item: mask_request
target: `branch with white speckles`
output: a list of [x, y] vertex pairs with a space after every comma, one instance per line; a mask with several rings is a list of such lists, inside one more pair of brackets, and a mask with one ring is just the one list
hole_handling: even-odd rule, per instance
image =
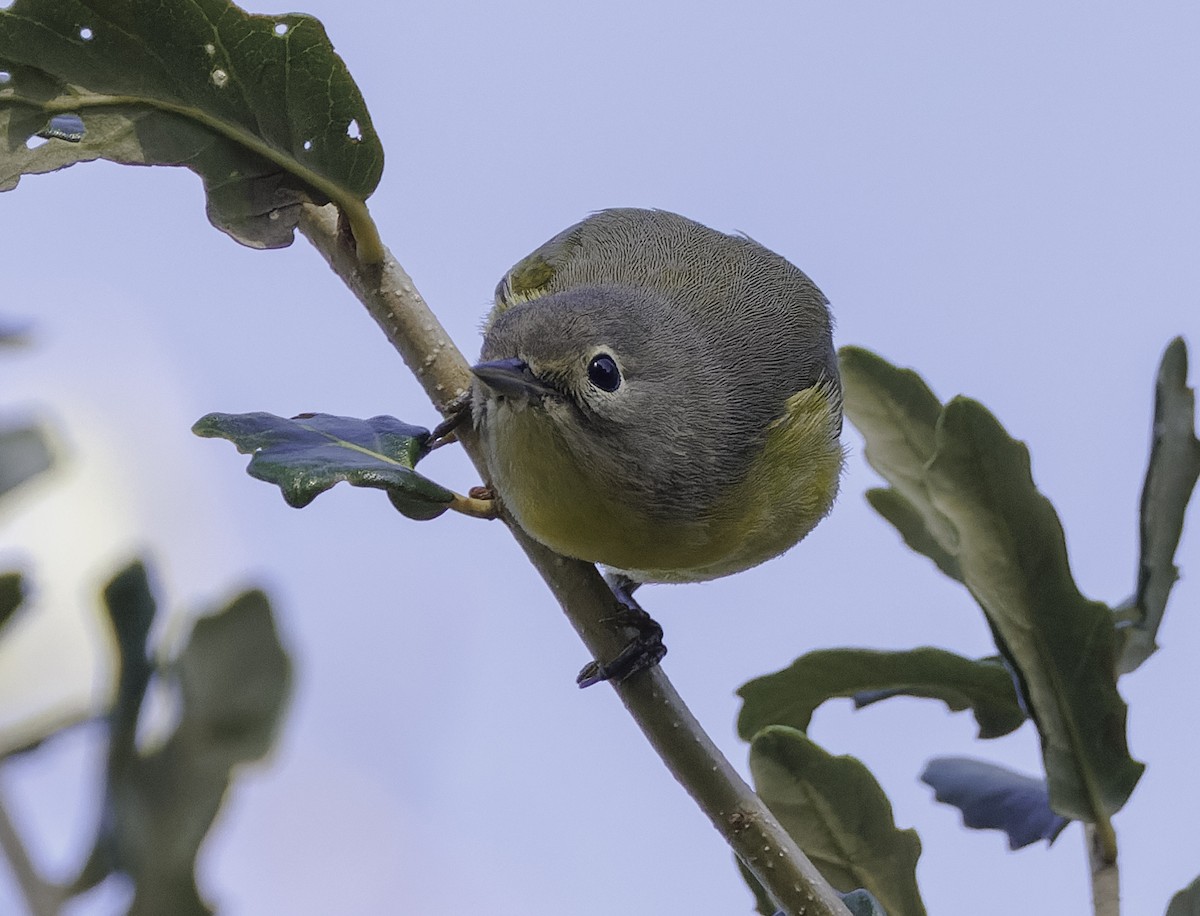
[[[688, 709], [659, 666], [634, 675], [613, 688], [673, 775], [685, 787], [735, 852], [787, 914], [802, 916], [848, 916], [848, 909], [758, 797], [731, 766]], [[470, 367], [416, 289], [410, 277], [388, 252], [380, 264], [368, 265], [360, 261], [352, 239], [339, 226], [336, 209], [307, 206], [299, 228], [364, 305], [423, 386], [436, 407], [445, 415], [470, 388]], [[509, 521], [508, 527], [546, 582], [594, 658], [611, 660], [628, 642], [628, 633], [613, 621], [614, 597], [594, 566], [556, 555]], [[482, 477], [487, 473], [473, 429], [463, 426], [458, 438]]]

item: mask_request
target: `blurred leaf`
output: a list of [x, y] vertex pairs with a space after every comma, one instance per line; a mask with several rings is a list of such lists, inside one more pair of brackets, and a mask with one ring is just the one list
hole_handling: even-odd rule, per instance
[[[868, 461], [910, 502], [941, 551], [955, 560], [963, 581], [986, 613], [999, 648], [1017, 671], [1040, 734], [1053, 807], [1062, 815], [1094, 823], [1123, 806], [1144, 768], [1129, 757], [1125, 734], [1126, 709], [1115, 685], [1116, 635], [1110, 609], [1081, 595], [1071, 576], [1062, 528], [1054, 509], [1033, 484], [1026, 446], [1010, 438], [993, 416], [979, 404], [961, 396], [948, 403], [937, 418], [930, 448], [930, 416], [936, 400], [910, 371], [897, 369], [867, 351], [843, 349], [842, 362], [847, 414], [866, 437]], [[896, 408], [916, 402], [920, 409]]]
[[861, 649], [839, 649], [819, 650], [806, 654], [781, 671], [749, 681], [737, 691], [744, 701], [738, 722], [739, 735], [747, 741], [767, 725], [780, 724], [807, 731], [814, 710], [832, 697], [855, 697], [859, 707], [876, 698], [860, 702], [860, 694], [876, 691], [889, 695], [905, 695], [942, 700], [952, 711], [972, 710], [979, 725], [981, 738], [992, 738], [1014, 731], [1026, 718], [1017, 700], [1011, 676], [1003, 663], [995, 659], [971, 660], [937, 648], [924, 647], [908, 651], [876, 651]]
[[[268, 602], [262, 592], [250, 591], [239, 596], [218, 613], [198, 620], [183, 652], [161, 675], [179, 690], [180, 706], [178, 726], [162, 745], [147, 754], [139, 751], [120, 711], [129, 705], [118, 701], [101, 824], [93, 854], [75, 889], [84, 889], [114, 870], [129, 876], [136, 891], [129, 913], [133, 916], [209, 914], [194, 882], [196, 853], [217, 814], [236, 768], [261, 757], [271, 746], [290, 692], [291, 665], [278, 639]], [[130, 619], [144, 620], [149, 590], [139, 596], [132, 587], [126, 600], [139, 609]], [[129, 624], [121, 645], [132, 650], [135, 627]], [[121, 694], [133, 691], [138, 686], [125, 676], [123, 667]]]
[[117, 692], [113, 710], [110, 714], [110, 726], [114, 740], [113, 745], [123, 753], [131, 752], [142, 701], [154, 668], [147, 652], [147, 640], [157, 608], [144, 563], [136, 560], [115, 576], [104, 589], [104, 602], [116, 639], [119, 659]]
[[871, 892], [892, 916], [919, 916], [925, 912], [916, 883], [915, 871], [921, 844], [914, 830], [898, 830], [894, 824], [891, 807], [881, 788], [863, 765], [849, 756], [834, 757], [821, 749], [802, 732], [782, 726], [771, 726], [758, 733], [751, 744], [750, 767], [758, 794], [830, 884], [839, 889], [865, 889]]
[[1017, 773], [1001, 766], [970, 758], [944, 757], [930, 760], [920, 778], [934, 789], [937, 800], [960, 808], [965, 826], [975, 829], [995, 829], [1004, 831], [1008, 836], [1010, 849], [1016, 850], [1043, 838], [1050, 845], [1070, 822], [1051, 809], [1045, 780]]
[[53, 464], [53, 457], [48, 437], [42, 428], [34, 423], [0, 430], [0, 495], [5, 494], [30, 478], [48, 469]]
[[1180, 574], [1173, 559], [1181, 536], [1186, 508], [1200, 473], [1200, 444], [1195, 435], [1195, 392], [1187, 386], [1187, 348], [1182, 338], [1175, 338], [1167, 348], [1159, 367], [1155, 397], [1155, 413], [1149, 463], [1142, 492], [1140, 514], [1140, 553], [1137, 589], [1133, 601], [1136, 617], [1132, 625], [1121, 629], [1124, 641], [1119, 661], [1119, 672], [1124, 673], [1137, 669], [1157, 648], [1156, 637], [1171, 589]]
[[298, 508], [308, 505], [316, 496], [343, 480], [355, 486], [384, 489], [396, 508], [411, 519], [426, 520], [440, 516], [454, 499], [453, 493], [411, 470], [427, 452], [429, 431], [383, 415], [366, 420], [321, 414], [305, 414], [289, 420], [268, 413], [232, 414], [211, 413], [200, 419], [192, 428], [198, 436], [225, 438], [234, 443], [243, 454], [253, 453], [247, 472], [258, 479], [279, 485], [287, 504]]
[[1186, 888], [1176, 893], [1172, 898], [1166, 912], [1166, 916], [1200, 916], [1200, 878], [1197, 878]]
[[[302, 202], [334, 200], [352, 212], [374, 191], [382, 172], [383, 152], [363, 99], [319, 21], [304, 15], [255, 16], [224, 0], [161, 3], [156, 0], [15, 0], [0, 20], [0, 142], [0, 190], [12, 189], [23, 174], [37, 174], [100, 158], [124, 164], [186, 166], [204, 179], [210, 222], [244, 244], [258, 248], [290, 245]], [[26, 143], [34, 135], [53, 138], [40, 145]]]
[[27, 324], [19, 324], [6, 321], [0, 321], [0, 347], [20, 347], [26, 345], [29, 340], [29, 328]]
[[24, 600], [24, 590], [21, 573], [5, 573], [0, 575], [0, 633]]
[[156, 611], [156, 605], [144, 563], [135, 561], [114, 577], [103, 589], [103, 600], [114, 633], [118, 652], [117, 689], [113, 705], [107, 717], [109, 743], [102, 819], [93, 849], [74, 886], [75, 892], [85, 890], [103, 881], [113, 870], [121, 867], [121, 852], [116, 846], [117, 789], [128, 780], [137, 762], [135, 740], [141, 707], [153, 670], [147, 649], [147, 639]]

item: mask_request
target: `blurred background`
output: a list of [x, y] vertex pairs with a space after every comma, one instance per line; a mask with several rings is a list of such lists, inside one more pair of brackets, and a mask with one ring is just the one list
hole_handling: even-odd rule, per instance
[[[103, 703], [111, 688], [112, 648], [98, 612], [97, 589], [132, 556], [146, 554], [169, 612], [162, 637], [177, 644], [193, 617], [252, 584], [269, 590], [297, 668], [296, 696], [273, 757], [238, 780], [200, 858], [200, 887], [223, 914], [471, 914], [750, 913], [751, 901], [725, 845], [646, 744], [610, 690], [573, 685], [587, 653], [502, 526], [450, 516], [422, 525], [402, 519], [379, 493], [339, 487], [299, 513], [246, 472], [229, 444], [193, 438], [188, 427], [206, 411], [391, 415], [430, 427], [439, 419], [370, 318], [302, 238], [290, 249], [257, 253], [208, 226], [200, 182], [185, 170], [89, 164], [23, 181], [0, 201], [1, 316], [31, 323], [32, 345], [0, 361], [0, 411], [45, 416], [58, 441], [60, 466], [12, 499], [0, 524], [0, 567], [29, 570], [34, 609], [0, 647], [0, 729], [11, 734]], [[1200, 55], [1200, 7], [1188, 3], [983, 5], [783, 2], [437, 3], [308, 0], [361, 87], [388, 155], [383, 182], [370, 203], [385, 240], [470, 359], [497, 279], [515, 260], [590, 211], [611, 206], [661, 207], [755, 238], [805, 269], [833, 302], [838, 338], [917, 369], [943, 399], [962, 392], [982, 400], [1032, 452], [1034, 478], [1062, 515], [1075, 576], [1088, 596], [1118, 602], [1135, 586], [1137, 502], [1147, 454], [1154, 372], [1167, 341], [1182, 332], [1200, 362]], [[640, 598], [667, 630], [666, 671], [728, 757], [744, 771], [747, 748], [735, 736], [736, 686], [817, 647], [938, 645], [972, 656], [992, 651], [983, 617], [965, 591], [907, 550], [861, 497], [875, 481], [848, 426], [849, 466], [835, 513], [787, 556], [738, 576], [702, 585], [648, 587]], [[1054, 844], [1008, 853], [1002, 834], [971, 832], [916, 779], [929, 756], [970, 753], [1036, 774], [1041, 761], [1032, 727], [982, 745], [972, 719], [933, 702], [893, 700], [855, 714], [844, 700], [820, 709], [810, 734], [830, 751], [862, 757], [892, 798], [897, 824], [918, 829], [924, 848], [918, 875], [930, 913], [1089, 913], [1086, 857], [1079, 825]], [[1194, 763], [1200, 741], [1178, 712], [1200, 689], [1200, 554], [1194, 505], [1177, 560], [1182, 569], [1154, 658], [1123, 681], [1132, 753], [1149, 768], [1117, 823], [1127, 912], [1156, 913], [1196, 875]], [[39, 862], [51, 876], [69, 876], [87, 850], [96, 813], [100, 732], [85, 727], [2, 769], [0, 790]], [[460, 492], [478, 482], [462, 455], [443, 449], [422, 470]], [[109, 885], [70, 912], [119, 913], [125, 891]], [[0, 868], [0, 912], [21, 912], [11, 874]]]

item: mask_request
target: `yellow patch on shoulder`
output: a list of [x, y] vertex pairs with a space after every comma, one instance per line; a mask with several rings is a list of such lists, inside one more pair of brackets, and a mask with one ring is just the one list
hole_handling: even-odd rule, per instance
[[516, 302], [537, 298], [551, 282], [555, 275], [554, 267], [538, 255], [533, 255], [518, 263], [509, 273], [507, 286], [510, 300]]

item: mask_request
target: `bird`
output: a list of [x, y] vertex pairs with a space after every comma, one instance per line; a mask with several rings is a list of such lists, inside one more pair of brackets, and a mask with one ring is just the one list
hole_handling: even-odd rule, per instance
[[[743, 234], [726, 234], [664, 209], [616, 208], [599, 211], [554, 236], [504, 273], [485, 323], [480, 361], [473, 368], [470, 410], [495, 495], [517, 524], [536, 540], [562, 555], [602, 565], [624, 608], [642, 614], [631, 593], [643, 583], [701, 582], [743, 571], [781, 554], [806, 536], [832, 508], [843, 465], [841, 388], [828, 301], [808, 276], [783, 257]], [[591, 672], [621, 679], [632, 671]]]

